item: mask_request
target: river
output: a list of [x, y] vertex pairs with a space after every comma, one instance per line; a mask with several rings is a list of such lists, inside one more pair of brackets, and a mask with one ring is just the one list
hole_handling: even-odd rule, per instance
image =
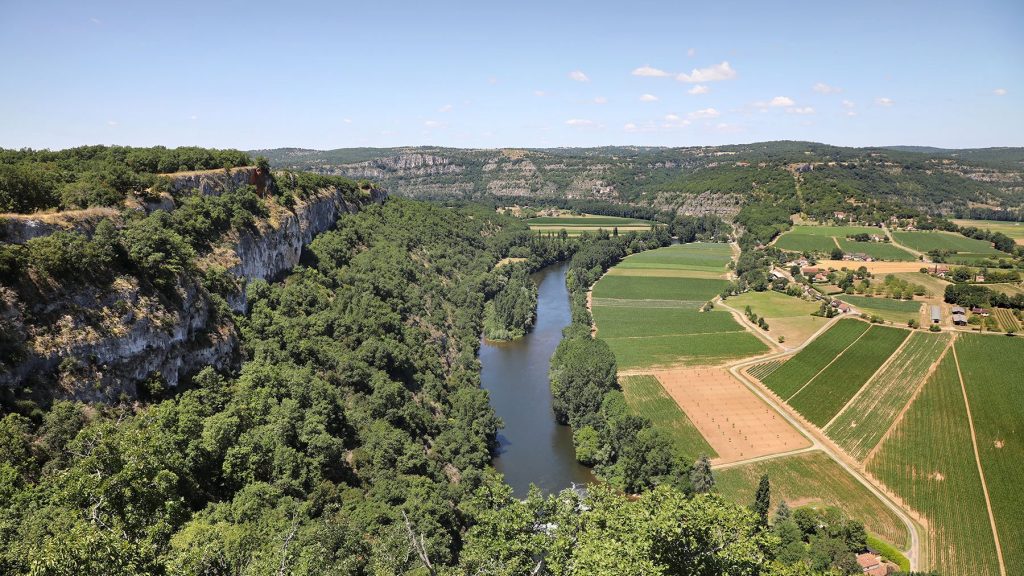
[[570, 323], [569, 295], [564, 281], [569, 264], [563, 263], [544, 268], [532, 276], [538, 287], [537, 321], [533, 330], [523, 338], [512, 342], [483, 342], [480, 351], [482, 386], [489, 391], [492, 406], [505, 425], [498, 435], [499, 447], [492, 463], [519, 497], [525, 497], [532, 482], [547, 493], [558, 491], [576, 483], [594, 482], [594, 477], [590, 470], [576, 462], [571, 429], [557, 424], [554, 417], [548, 377], [550, 359], [561, 338], [562, 329]]

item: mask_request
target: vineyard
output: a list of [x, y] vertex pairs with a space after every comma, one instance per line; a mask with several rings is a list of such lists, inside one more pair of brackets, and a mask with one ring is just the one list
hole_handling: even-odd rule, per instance
[[891, 510], [838, 464], [823, 452], [817, 451], [767, 460], [716, 471], [716, 490], [727, 498], [741, 504], [748, 504], [753, 501], [755, 489], [762, 474], [769, 474], [771, 486], [772, 509], [776, 508], [778, 502], [785, 501], [792, 507], [811, 505], [824, 505], [838, 507], [851, 516], [863, 521], [867, 530], [903, 550], [908, 546], [908, 534], [905, 526]]
[[817, 426], [822, 427], [829, 422], [900, 346], [911, 332], [903, 329], [872, 326], [862, 337], [797, 393], [788, 400], [789, 404]]
[[927, 252], [931, 250], [947, 250], [957, 252], [980, 254], [1000, 254], [997, 250], [993, 248], [990, 242], [969, 238], [956, 233], [933, 231], [893, 231], [893, 237], [897, 242], [912, 249], [922, 252]]
[[755, 365], [747, 370], [750, 375], [760, 380], [764, 380], [769, 375], [782, 365], [784, 361], [780, 360], [774, 360]]
[[685, 308], [676, 308], [644, 307], [639, 303], [635, 306], [596, 306], [593, 311], [594, 320], [599, 328], [599, 336], [604, 339], [684, 334], [743, 331], [743, 327], [738, 324], [730, 313], [714, 310], [706, 312]]
[[1019, 330], [1020, 326], [1018, 321], [1011, 310], [1003, 308], [995, 308], [993, 311], [993, 315], [999, 323], [1001, 330], [1007, 332], [1011, 331], [1015, 332]]
[[1001, 336], [987, 336], [966, 334], [959, 337], [955, 344], [973, 419], [981, 464], [983, 468], [1005, 562], [1007, 574], [1024, 574], [1024, 498], [1020, 492], [1024, 478], [1024, 339]]
[[827, 434], [857, 460], [863, 460], [891, 426], [925, 378], [930, 367], [936, 363], [950, 342], [950, 335], [915, 332], [909, 338], [907, 343], [890, 364], [884, 367], [868, 382], [857, 396], [825, 429]]
[[713, 459], [717, 454], [678, 405], [666, 392], [657, 378], [651, 375], [623, 376], [620, 381], [627, 403], [633, 412], [650, 420], [654, 427], [672, 441], [678, 456], [686, 462], [694, 462], [701, 454]]
[[947, 576], [995, 576], [999, 575], [995, 546], [974, 456], [964, 401], [953, 354], [949, 353], [943, 359], [894, 431], [867, 465], [868, 470], [923, 516], [930, 563]]
[[810, 380], [867, 331], [870, 325], [864, 322], [850, 319], [845, 319], [838, 322], [764, 379], [763, 383], [782, 398], [787, 399], [797, 392], [804, 384]]
[[614, 299], [643, 300], [648, 299], [699, 302], [707, 302], [719, 294], [730, 283], [723, 279], [693, 278], [667, 278], [661, 277], [608, 275], [601, 279], [594, 288], [593, 294], [595, 298]]
[[840, 237], [839, 243], [843, 251], [848, 254], [853, 253], [862, 253], [872, 257], [877, 260], [898, 261], [914, 261], [915, 257], [910, 253], [889, 243], [881, 242], [859, 242]]

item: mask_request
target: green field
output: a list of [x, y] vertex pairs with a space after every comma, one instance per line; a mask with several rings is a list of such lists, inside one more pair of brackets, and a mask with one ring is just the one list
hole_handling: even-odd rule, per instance
[[748, 306], [761, 317], [770, 318], [808, 316], [819, 309], [820, 304], [770, 290], [760, 292], [748, 292], [728, 298], [727, 304], [733, 308], [742, 311]]
[[929, 296], [937, 296], [941, 297], [944, 293], [946, 287], [952, 283], [928, 274], [923, 274], [919, 272], [900, 272], [902, 273], [886, 274], [886, 276], [891, 275], [899, 279], [904, 280], [911, 284], [917, 284], [923, 286], [927, 292]]
[[[724, 280], [701, 278], [667, 278], [661, 277], [605, 275], [593, 288], [593, 298], [629, 300], [663, 300], [684, 301], [698, 307], [717, 296], [730, 283]], [[636, 305], [643, 305], [640, 301]]]
[[813, 235], [796, 234], [792, 232], [787, 232], [781, 236], [775, 241], [774, 246], [783, 250], [799, 252], [819, 252], [830, 253], [833, 249], [837, 248], [836, 244], [832, 237]]
[[820, 450], [808, 453], [772, 459], [715, 471], [718, 492], [732, 501], [746, 505], [752, 503], [760, 475], [768, 473], [771, 486], [772, 511], [782, 499], [792, 507], [809, 505], [838, 507], [848, 515], [863, 521], [868, 530], [904, 550], [909, 544], [909, 535], [905, 526], [898, 517], [865, 487]]
[[721, 362], [727, 360], [762, 354], [768, 351], [768, 346], [749, 331], [673, 336], [661, 336], [638, 338], [615, 338], [606, 341], [616, 357], [619, 369], [630, 369], [678, 364], [694, 365]]
[[972, 226], [981, 229], [987, 229], [994, 233], [1000, 232], [1014, 239], [1020, 244], [1024, 244], [1024, 223], [1020, 222], [988, 221], [990, 220], [967, 220], [957, 219], [952, 221], [961, 227]]
[[910, 334], [908, 330], [874, 325], [858, 341], [851, 346], [835, 361], [809, 382], [806, 386], [786, 401], [818, 427], [823, 427], [835, 416], [872, 376], [893, 354]]
[[839, 242], [841, 247], [845, 253], [863, 253], [878, 260], [895, 261], [913, 261], [918, 259], [914, 255], [904, 250], [889, 243], [881, 242], [858, 242], [839, 237]]
[[746, 371], [751, 375], [758, 379], [762, 380], [776, 370], [780, 366], [782, 365], [782, 361], [778, 360], [771, 360], [751, 367]]
[[852, 295], [841, 295], [837, 297], [848, 303], [863, 313], [880, 317], [891, 322], [904, 324], [910, 319], [919, 319], [922, 301], [914, 301], [898, 300], [877, 296], [871, 297]]
[[563, 226], [568, 230], [570, 227], [577, 226], [589, 227], [602, 226], [610, 228], [616, 226], [647, 226], [658, 224], [652, 221], [630, 218], [592, 215], [582, 215], [579, 216], [538, 217], [529, 219], [525, 222], [531, 226]]
[[674, 245], [631, 255], [622, 260], [616, 267], [621, 269], [642, 268], [701, 270], [724, 273], [726, 266], [732, 257], [732, 250], [728, 244], [716, 243], [690, 243]]
[[850, 319], [845, 319], [838, 322], [764, 379], [763, 383], [782, 398], [787, 399], [824, 368], [866, 331], [871, 325], [861, 321]]
[[1020, 324], [1019, 322], [1010, 309], [1002, 308], [996, 308], [992, 310], [992, 315], [996, 318], [1000, 325], [1000, 329], [1003, 331], [1011, 330], [1015, 332], [1020, 330]]
[[926, 530], [921, 534], [927, 547], [930, 566], [946, 576], [994, 576], [999, 574], [994, 543], [972, 445], [964, 401], [953, 354], [946, 355], [894, 431], [867, 465], [869, 472], [882, 481], [910, 506], [925, 517]]
[[1024, 482], [1024, 339], [999, 336], [987, 336], [967, 334], [959, 336], [955, 345], [972, 413], [980, 458], [994, 514], [1007, 572], [1011, 574], [1024, 574], [1024, 499], [1020, 491]]
[[922, 252], [927, 252], [935, 249], [978, 254], [1002, 254], [985, 241], [973, 239], [956, 233], [936, 231], [893, 231], [893, 237], [897, 242], [912, 249]]
[[936, 362], [947, 347], [951, 337], [947, 334], [934, 334], [926, 332], [914, 332], [895, 359], [872, 377], [856, 398], [835, 419], [825, 430], [829, 436], [855, 458], [862, 461], [878, 443], [910, 399], [925, 377], [930, 367]]
[[671, 440], [676, 450], [676, 454], [685, 462], [693, 462], [703, 454], [711, 458], [717, 457], [717, 452], [711, 447], [677, 404], [666, 392], [658, 380], [652, 375], [622, 376], [620, 383], [628, 405], [633, 412], [650, 420], [654, 427]]
[[599, 336], [603, 339], [628, 338], [671, 335], [743, 331], [743, 327], [739, 325], [729, 312], [715, 310], [704, 312], [687, 308], [674, 308], [631, 306], [593, 306], [593, 316], [596, 324], [599, 328]]

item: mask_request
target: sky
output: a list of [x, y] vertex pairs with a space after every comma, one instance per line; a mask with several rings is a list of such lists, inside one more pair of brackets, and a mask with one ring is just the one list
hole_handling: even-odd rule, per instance
[[696, 146], [776, 140], [808, 140], [848, 146], [921, 145], [944, 147], [1024, 146], [1024, 0], [815, 2], [641, 1], [398, 2], [394, 1], [194, 2], [0, 1], [0, 147], [63, 148], [87, 144], [231, 147], [241, 149], [434, 145], [481, 148], [622, 145]]

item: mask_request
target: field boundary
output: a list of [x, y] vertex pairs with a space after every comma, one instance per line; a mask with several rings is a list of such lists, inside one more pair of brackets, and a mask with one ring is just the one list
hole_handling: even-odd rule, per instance
[[979, 453], [973, 419], [965, 384], [958, 359], [955, 346], [953, 346], [952, 352], [957, 369], [957, 373], [960, 383], [966, 410], [973, 449], [990, 522], [1000, 569], [1001, 576], [1006, 576], [1006, 571], [1000, 541], [984, 473]]
[[900, 423], [911, 406], [920, 394], [926, 384], [950, 349], [956, 339], [955, 333], [951, 338], [947, 346], [929, 368], [922, 378], [911, 396], [896, 417], [891, 425], [863, 459], [862, 465], [866, 470], [869, 463], [895, 430]]
[[900, 345], [886, 360], [865, 382], [847, 402], [821, 429], [826, 434], [828, 429], [841, 414], [846, 411], [849, 407], [861, 394], [867, 387], [882, 371], [888, 367], [907, 345], [914, 333], [904, 338]]
[[869, 327], [850, 344], [846, 347], [831, 361], [805, 383], [795, 392], [787, 398], [783, 399], [787, 403], [802, 391], [822, 373], [842, 356], [866, 334], [870, 331], [871, 327], [869, 324]]

